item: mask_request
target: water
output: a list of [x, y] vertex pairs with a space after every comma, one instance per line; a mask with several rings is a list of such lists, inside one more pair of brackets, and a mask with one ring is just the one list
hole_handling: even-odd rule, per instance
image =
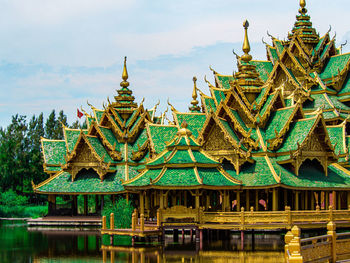
[[[135, 246], [131, 247], [131, 240], [128, 236], [115, 238], [113, 246], [110, 246], [108, 237], [100, 237], [98, 230], [90, 230], [82, 231], [66, 229], [65, 230], [33, 229], [28, 228], [24, 222], [18, 222], [0, 221], [0, 259], [1, 263], [51, 262], [85, 262], [89, 263], [102, 262], [122, 262], [208, 262], [222, 263], [227, 262], [250, 262], [255, 263], [284, 262], [283, 253], [283, 237], [278, 234], [256, 233], [253, 242], [251, 233], [246, 234], [244, 244], [242, 244], [239, 233], [230, 235], [229, 240], [221, 241], [217, 233], [212, 234], [210, 243], [206, 237], [201, 251], [193, 240], [192, 242], [187, 232], [184, 241], [179, 233], [179, 242], [174, 242], [171, 234], [167, 235], [164, 246], [155, 241], [151, 243], [136, 242]], [[244, 251], [241, 250], [244, 245]]]

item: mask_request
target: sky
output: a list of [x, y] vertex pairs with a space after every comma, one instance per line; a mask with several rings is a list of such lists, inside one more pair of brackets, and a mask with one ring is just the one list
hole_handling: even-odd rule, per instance
[[[168, 98], [178, 111], [187, 111], [191, 98], [193, 86], [192, 77], [197, 76], [197, 87], [208, 95], [208, 85], [204, 81], [205, 75], [210, 82], [215, 83], [209, 66], [222, 74], [231, 74], [237, 65], [232, 50], [242, 55], [243, 30], [242, 23], [247, 18], [250, 25], [248, 32], [253, 59], [265, 60], [266, 52], [262, 40], [271, 43], [266, 31], [280, 39], [286, 39], [288, 31], [292, 29], [299, 6], [299, 0], [215, 0], [192, 1], [188, 0], [165, 1], [161, 0], [50, 0], [0, 0], [0, 127], [6, 127], [11, 121], [11, 116], [17, 114], [31, 116], [43, 112], [46, 118], [53, 108], [57, 111], [63, 110], [67, 114], [69, 123], [77, 120], [76, 109], [82, 106], [87, 112], [91, 112], [88, 102], [101, 109], [108, 96], [112, 101], [120, 87], [123, 59], [127, 55], [130, 87], [138, 103], [145, 97], [145, 108], [152, 108], [160, 99], [159, 114], [166, 109]], [[350, 51], [350, 24], [346, 21], [350, 4], [349, 0], [307, 0], [306, 6], [314, 26], [321, 36], [325, 34], [331, 25], [331, 36], [336, 35], [337, 46], [348, 40], [349, 44], [342, 49], [344, 53]]]

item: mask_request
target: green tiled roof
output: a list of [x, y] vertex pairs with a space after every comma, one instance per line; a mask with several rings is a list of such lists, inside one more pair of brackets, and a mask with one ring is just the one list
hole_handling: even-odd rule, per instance
[[99, 123], [103, 115], [104, 111], [102, 110], [95, 110], [94, 112], [96, 116], [97, 122]]
[[157, 153], [161, 153], [165, 148], [166, 146], [166, 142], [170, 142], [176, 133], [177, 133], [178, 129], [176, 126], [158, 125], [149, 124], [148, 127], [150, 139], [152, 140], [155, 149], [154, 149]]
[[276, 48], [270, 47], [268, 47], [270, 51], [272, 58], [270, 59], [272, 59], [274, 63], [279, 59]]
[[151, 180], [155, 180], [162, 170], [163, 169], [153, 169], [151, 170], [145, 170], [138, 176], [134, 177], [134, 178], [131, 182], [127, 182], [126, 181], [125, 186], [142, 186], [149, 185]]
[[273, 185], [277, 184], [277, 183], [274, 178], [264, 157], [254, 157], [252, 158], [255, 162], [253, 164], [249, 164], [237, 175], [235, 170], [229, 167], [224, 167], [225, 170], [233, 177], [241, 181], [242, 181], [243, 186], [266, 186]]
[[301, 144], [306, 138], [310, 130], [317, 120], [317, 118], [311, 118], [307, 119], [304, 119], [291, 124], [291, 127], [281, 147], [282, 148], [279, 148], [277, 152], [287, 152], [291, 150], [296, 150], [297, 148], [297, 143]]
[[114, 145], [116, 146], [116, 150], [119, 151], [120, 151], [120, 147], [119, 143], [111, 130], [111, 129], [103, 127], [99, 127], [100, 130], [106, 138], [111, 145], [114, 146]]
[[234, 116], [239, 123], [242, 128], [247, 132], [249, 131], [249, 129], [244, 122], [240, 116], [239, 116], [238, 112], [230, 108], [230, 111], [233, 116], [234, 114]]
[[350, 177], [345, 173], [341, 170], [333, 166], [328, 166], [328, 176], [325, 176], [324, 172], [317, 169], [317, 168], [310, 166], [302, 166], [300, 170], [298, 176], [294, 175], [291, 171], [280, 165], [273, 163], [274, 166], [277, 173], [281, 175], [281, 183], [288, 186], [300, 188], [303, 187], [312, 188], [310, 187], [321, 188], [349, 188], [350, 184]]
[[55, 166], [47, 166], [46, 169], [46, 171], [53, 172], [57, 172], [62, 170], [61, 167]]
[[51, 165], [56, 165], [65, 164], [66, 162], [64, 157], [66, 154], [66, 146], [65, 141], [51, 140], [42, 139], [43, 152], [45, 161], [46, 164]]
[[283, 54], [282, 53], [284, 49], [284, 46], [282, 44], [279, 40], [275, 40], [274, 42], [275, 46], [279, 53], [279, 54]]
[[339, 92], [338, 95], [340, 95], [340, 96], [347, 93], [350, 93], [350, 74], [348, 74], [344, 82], [344, 84], [342, 88]]
[[176, 117], [178, 121], [178, 124], [180, 127], [184, 120], [185, 121], [186, 121], [188, 125], [187, 129], [189, 129], [192, 133], [195, 138], [199, 137], [198, 136], [199, 132], [202, 128], [206, 119], [206, 114], [202, 113], [203, 114], [193, 113], [184, 113], [176, 112]]
[[263, 82], [266, 82], [271, 72], [272, 72], [273, 66], [272, 62], [268, 61], [255, 61], [253, 60], [249, 62], [249, 63], [256, 66], [256, 69], [259, 74], [260, 77]]
[[221, 101], [225, 100], [225, 93], [223, 91], [215, 89], [212, 89], [213, 95], [215, 98], [216, 103], [217, 107], [219, 105]]
[[220, 119], [219, 119], [221, 123], [224, 127], [225, 129], [230, 135], [237, 143], [240, 141], [239, 139], [231, 127], [227, 122], [226, 120]]
[[104, 162], [109, 163], [109, 162], [114, 163], [116, 162], [110, 157], [110, 156], [104, 147], [99, 139], [100, 138], [95, 137], [87, 136], [87, 138], [89, 142], [92, 146], [97, 154], [98, 154], [100, 158], [103, 158]]
[[295, 107], [287, 107], [289, 108], [284, 108], [277, 111], [274, 111], [271, 115], [269, 120], [266, 126], [265, 133], [265, 138], [266, 140], [270, 139], [275, 138], [275, 130], [279, 133], [283, 128], [286, 124], [289, 118], [295, 109]]
[[348, 62], [350, 58], [350, 53], [347, 54], [339, 55], [338, 55], [330, 57], [329, 61], [328, 62], [320, 75], [321, 79], [325, 79], [330, 78], [333, 76], [337, 76], [338, 75], [338, 71], [342, 71]]
[[203, 179], [203, 183], [204, 185], [213, 186], [237, 186], [238, 184], [234, 182], [229, 180], [219, 172], [217, 168], [198, 168], [198, 171], [199, 177]]
[[71, 175], [67, 172], [62, 172], [52, 178], [54, 179], [49, 178], [47, 183], [35, 189], [38, 192], [64, 193], [101, 193], [116, 192], [124, 190], [120, 180], [122, 177], [117, 176], [118, 172], [114, 173], [110, 173], [106, 175], [103, 181], [99, 177], [93, 170], [89, 169], [90, 170], [83, 170], [79, 172], [75, 180], [72, 183]]
[[196, 175], [193, 168], [167, 168], [163, 175], [158, 181], [154, 183], [154, 185], [161, 186], [195, 186], [200, 185], [196, 177]]
[[345, 137], [344, 139], [345, 134], [343, 126], [329, 126], [331, 127], [326, 127], [327, 129], [328, 134], [331, 141], [331, 144], [334, 145], [336, 144], [335, 151], [336, 154], [341, 153], [345, 153], [344, 145]]
[[230, 85], [229, 82], [234, 80], [233, 76], [229, 76], [219, 75], [217, 74], [216, 76], [218, 80], [221, 84], [222, 88], [226, 89], [230, 89]]
[[260, 111], [260, 116], [263, 116], [267, 110], [270, 104], [274, 98], [276, 95], [277, 97], [277, 93], [273, 94], [272, 94], [268, 96], [266, 101], [264, 105]]
[[208, 112], [210, 112], [212, 110], [214, 113], [216, 110], [216, 106], [215, 102], [213, 98], [204, 97], [204, 103]]
[[[64, 129], [65, 137], [67, 144], [68, 151], [71, 152], [73, 150], [78, 139], [80, 134], [80, 130], [70, 129], [66, 129], [68, 128]], [[84, 132], [84, 134], [87, 134], [87, 130], [86, 130], [82, 132]]]

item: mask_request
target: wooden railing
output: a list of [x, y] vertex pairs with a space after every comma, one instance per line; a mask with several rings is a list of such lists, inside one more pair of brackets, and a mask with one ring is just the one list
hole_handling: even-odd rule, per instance
[[301, 239], [300, 237], [301, 233], [300, 228], [296, 226], [293, 227], [292, 230], [287, 233], [285, 237], [285, 256], [286, 262], [294, 262], [298, 263], [305, 262], [335, 262], [342, 259], [348, 259], [350, 256], [350, 232], [344, 233], [336, 233], [336, 224], [331, 221], [327, 225], [327, 234], [319, 236]]
[[[144, 214], [139, 214], [137, 210], [133, 211], [131, 229], [123, 230], [114, 228], [114, 214], [110, 215], [110, 226], [107, 230], [106, 223], [106, 217], [103, 217], [101, 233], [111, 234], [116, 233], [128, 235], [132, 235], [136, 233], [140, 235], [148, 234], [150, 235], [156, 233], [161, 232], [163, 227], [170, 227], [191, 226], [197, 229], [203, 229], [207, 228], [212, 229], [243, 230], [264, 230], [268, 229], [275, 230], [285, 229], [290, 230], [294, 224], [301, 228], [322, 228], [326, 226], [327, 222], [334, 222], [343, 227], [350, 227], [350, 210], [335, 210], [331, 207], [327, 210], [320, 210], [317, 206], [317, 210], [297, 211], [291, 211], [290, 207], [286, 207], [284, 211], [254, 211], [252, 207], [250, 211], [245, 211], [243, 207], [240, 212], [206, 212], [202, 207], [198, 208], [188, 208], [184, 206], [174, 206], [174, 207], [163, 209], [158, 209], [157, 214], [157, 221], [146, 221]], [[321, 243], [317, 240], [308, 240], [310, 246], [316, 242], [318, 247]], [[307, 248], [305, 243], [305, 250]]]
[[324, 225], [329, 221], [346, 222], [350, 224], [350, 210], [335, 210], [330, 206], [328, 210], [320, 210], [318, 206], [315, 210], [293, 211], [287, 206], [284, 211], [254, 211], [252, 207], [250, 211], [245, 211], [243, 207], [242, 207], [240, 212], [207, 212], [202, 209], [204, 208], [189, 208], [182, 206], [173, 206], [175, 207], [164, 209], [158, 209], [157, 218], [158, 226], [169, 223], [180, 222], [182, 218], [185, 222], [190, 222], [207, 227], [215, 224], [219, 224], [224, 227], [238, 228], [242, 230], [256, 228], [254, 229], [281, 228], [290, 229], [294, 225], [298, 225], [308, 227]]

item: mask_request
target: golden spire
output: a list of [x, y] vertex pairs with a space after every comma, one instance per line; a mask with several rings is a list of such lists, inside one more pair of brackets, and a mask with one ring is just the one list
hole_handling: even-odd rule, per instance
[[124, 64], [122, 76], [123, 81], [120, 84], [121, 87], [127, 87], [129, 86], [129, 82], [127, 81], [128, 77], [128, 74], [126, 64], [127, 58], [125, 55], [124, 60]]
[[245, 30], [245, 35], [242, 49], [244, 53], [241, 57], [241, 59], [245, 62], [249, 62], [252, 58], [253, 57], [249, 54], [250, 48], [250, 46], [248, 38], [248, 34], [247, 30], [249, 26], [249, 23], [246, 19], [243, 23], [243, 26]]
[[307, 10], [305, 7], [306, 5], [306, 1], [304, 0], [300, 0], [299, 4], [300, 6], [299, 13], [302, 14], [306, 14]]
[[194, 75], [193, 80], [193, 82], [194, 84], [192, 96], [193, 100], [191, 102], [192, 106], [190, 107], [189, 108], [191, 112], [198, 112], [200, 111], [200, 107], [198, 105], [199, 101], [198, 103], [197, 96], [197, 88], [196, 83], [197, 79]]

